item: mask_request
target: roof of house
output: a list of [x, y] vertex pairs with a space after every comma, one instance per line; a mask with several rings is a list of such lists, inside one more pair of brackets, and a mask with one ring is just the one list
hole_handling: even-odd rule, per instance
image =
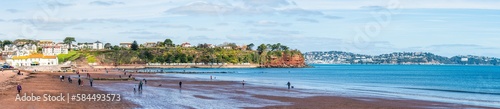
[[45, 46], [42, 48], [60, 48], [62, 46]]
[[58, 57], [54, 56], [46, 56], [42, 54], [30, 54], [32, 55], [24, 56], [15, 56], [11, 58], [15, 60], [20, 59], [28, 59], [35, 58], [50, 59], [55, 59]]

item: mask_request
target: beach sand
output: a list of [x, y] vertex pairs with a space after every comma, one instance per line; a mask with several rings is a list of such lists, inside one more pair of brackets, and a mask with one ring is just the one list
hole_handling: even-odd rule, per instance
[[[43, 99], [43, 94], [58, 95], [61, 93], [66, 96], [67, 93], [74, 94], [107, 94], [107, 92], [101, 91], [91, 87], [89, 87], [87, 80], [84, 80], [84, 86], [80, 88], [74, 78], [73, 83], [67, 82], [67, 79], [62, 82], [58, 79], [61, 74], [49, 73], [42, 73], [40, 74], [30, 74], [29, 77], [19, 83], [22, 85], [23, 89], [20, 93], [27, 93], [28, 96], [32, 93], [36, 96], [42, 96]], [[135, 108], [140, 107], [126, 100], [123, 100], [119, 102], [107, 102], [97, 101], [75, 102], [66, 102], [44, 101], [27, 101], [23, 102], [19, 101], [15, 101], [17, 91], [15, 87], [16, 84], [11, 84], [15, 86], [9, 88], [10, 89], [0, 91], [0, 106], [5, 109], [30, 108], [42, 108], [46, 109], [63, 108], [80, 108], [111, 109], [109, 108], [118, 109]], [[69, 75], [68, 73], [64, 75]], [[5, 85], [1, 87], [6, 87]]]
[[[145, 78], [149, 79], [145, 88], [151, 89], [156, 88], [165, 91], [176, 89], [184, 96], [190, 92], [195, 92], [190, 95], [197, 104], [191, 104], [196, 106], [178, 106], [182, 108], [200, 108], [199, 105], [204, 106], [205, 101], [209, 103], [225, 102], [229, 100], [230, 103], [222, 103], [228, 105], [234, 105], [239, 106], [238, 102], [245, 105], [236, 108], [243, 108], [290, 109], [331, 109], [335, 108], [350, 109], [380, 109], [425, 108], [488, 108], [483, 107], [425, 101], [411, 100], [400, 100], [380, 98], [370, 98], [337, 96], [319, 93], [314, 93], [298, 89], [293, 89], [289, 90], [284, 87], [266, 87], [247, 83], [244, 88], [239, 81], [200, 80], [176, 77], [164, 76], [158, 80], [158, 75], [152, 74], [139, 74], [133, 73], [133, 78], [140, 79]], [[71, 85], [66, 78], [64, 82], [59, 81], [59, 75], [78, 77], [73, 73], [45, 73], [32, 74], [20, 82], [23, 87], [23, 92], [30, 93], [36, 94], [34, 95], [67, 93], [76, 94], [104, 94], [115, 93], [100, 90], [95, 87], [89, 87], [88, 80], [84, 79], [85, 85], [82, 87], [77, 86], [76, 78]], [[124, 100], [117, 102], [23, 102], [15, 101], [16, 93], [15, 87], [11, 87], [5, 90], [0, 90], [0, 106], [7, 109], [14, 108], [101, 108], [105, 109], [114, 108], [142, 108], [141, 104], [133, 102], [136, 96], [128, 95], [124, 95]], [[118, 78], [120, 74], [123, 78], [127, 78], [122, 71], [112, 70], [106, 74], [103, 69], [95, 71], [87, 68], [92, 77], [107, 78]], [[118, 84], [116, 83], [135, 85], [139, 81], [98, 81], [94, 80], [94, 84], [103, 87], [108, 87]], [[181, 90], [178, 84], [180, 80], [184, 83]], [[80, 72], [82, 77], [85, 78], [86, 72]], [[207, 106], [206, 108], [217, 108], [217, 106]], [[222, 98], [219, 96], [228, 96], [228, 98]], [[162, 98], [150, 98], [153, 99], [164, 99]]]

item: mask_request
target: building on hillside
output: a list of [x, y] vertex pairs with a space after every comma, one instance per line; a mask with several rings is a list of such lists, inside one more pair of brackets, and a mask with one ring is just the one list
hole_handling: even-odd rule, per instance
[[243, 46], [238, 46], [237, 49], [239, 50], [246, 51], [247, 49], [247, 45], [241, 45]]
[[157, 43], [155, 42], [147, 42], [142, 45], [146, 48], [150, 48], [158, 46], [157, 45]]
[[126, 48], [131, 48], [132, 43], [127, 42], [123, 42], [119, 44], [121, 46], [119, 47]]
[[35, 54], [37, 53], [25, 56], [15, 56], [11, 58], [6, 60], [6, 64], [7, 62], [8, 64], [16, 67], [27, 66], [41, 66], [54, 65], [58, 65], [58, 60], [57, 56], [51, 56], [40, 54]]
[[46, 46], [52, 46], [56, 44], [52, 41], [50, 40], [41, 40], [38, 42], [38, 46], [43, 46], [41, 47]]
[[95, 50], [99, 50], [106, 49], [104, 47], [104, 43], [100, 42], [101, 41], [97, 41], [93, 43], [93, 47]]
[[16, 46], [21, 46], [29, 43], [26, 41], [24, 40], [26, 39], [21, 39], [23, 40], [15, 40], [14, 43]]
[[232, 47], [228, 46], [224, 46], [221, 48], [226, 49], [232, 49]]
[[208, 44], [208, 48], [215, 48], [216, 46], [212, 44]]
[[191, 44], [187, 42], [183, 43], [182, 42], [181, 47], [191, 47]]
[[77, 43], [77, 49], [81, 50], [88, 49], [86, 50], [92, 49], [93, 45], [93, 43], [89, 43], [86, 42], [82, 43]]
[[35, 52], [31, 52], [33, 51], [26, 49], [28, 48], [21, 47], [19, 48], [18, 49], [13, 56], [26, 56], [32, 53], [36, 53]]
[[8, 44], [10, 45], [5, 45], [4, 47], [4, 51], [13, 51], [17, 50], [17, 46], [16, 46], [12, 44]]
[[37, 53], [38, 49], [38, 47], [34, 44], [26, 44], [22, 47], [24, 48], [30, 52], [31, 53]]
[[14, 56], [24, 56], [28, 55], [32, 53], [37, 53], [38, 48], [37, 47], [35, 44], [26, 44], [23, 46], [18, 46], [12, 44], [4, 46], [4, 49], [2, 53], [2, 57], [8, 59], [13, 57]]
[[67, 47], [63, 46], [44, 46], [43, 48], [42, 46], [42, 51], [43, 55], [55, 55], [64, 54], [68, 54], [68, 52], [69, 52]]
[[104, 49], [104, 44], [102, 42], [98, 41], [91, 43], [86, 42], [82, 43], [78, 43], [78, 45], [77, 43], [78, 49], [83, 50], [81, 49], [94, 50], [99, 50]]

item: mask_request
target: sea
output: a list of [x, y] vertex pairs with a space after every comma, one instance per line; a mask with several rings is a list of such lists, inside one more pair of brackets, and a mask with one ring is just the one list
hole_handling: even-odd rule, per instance
[[[268, 87], [285, 88], [288, 81], [296, 89], [342, 96], [365, 97], [374, 97], [392, 99], [402, 99], [432, 101], [439, 102], [459, 104], [500, 108], [500, 66], [477, 66], [455, 65], [311, 65], [311, 68], [253, 68], [231, 69], [211, 69], [207, 68], [193, 69], [143, 69], [146, 70], [163, 70], [167, 72], [227, 72], [225, 73], [212, 73], [172, 74], [158, 74], [158, 75], [179, 77], [204, 80], [211, 79], [229, 81], [244, 81], [248, 84], [255, 85], [260, 85]], [[107, 88], [103, 89], [114, 91], [113, 89]], [[200, 109], [206, 107], [196, 107]], [[249, 103], [248, 107], [252, 107]]]

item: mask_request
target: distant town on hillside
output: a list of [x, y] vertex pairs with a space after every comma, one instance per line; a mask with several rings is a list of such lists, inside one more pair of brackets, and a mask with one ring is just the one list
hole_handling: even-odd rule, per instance
[[432, 53], [424, 52], [396, 52], [388, 54], [383, 54], [374, 56], [370, 55], [358, 54], [348, 52], [338, 51], [330, 51], [326, 52], [308, 52], [304, 53], [306, 63], [311, 64], [420, 64], [425, 65], [423, 64], [434, 65], [445, 64], [468, 65], [500, 65], [500, 58], [481, 56], [466, 55], [464, 56], [454, 56], [450, 58], [448, 57], [437, 55]]

